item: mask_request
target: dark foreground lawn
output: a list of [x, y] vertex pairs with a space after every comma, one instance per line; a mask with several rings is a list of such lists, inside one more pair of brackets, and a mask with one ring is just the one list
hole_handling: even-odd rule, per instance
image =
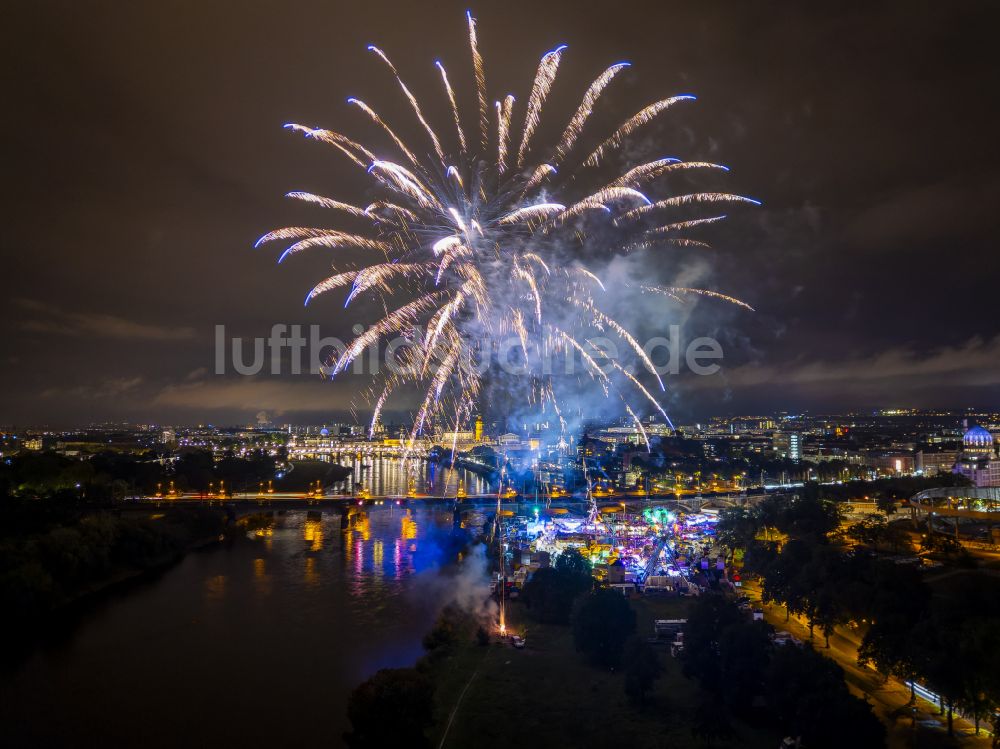
[[[737, 724], [738, 735], [729, 742], [708, 743], [693, 735], [694, 709], [699, 697], [697, 684], [685, 678], [666, 646], [659, 651], [665, 670], [643, 709], [631, 705], [624, 691], [622, 674], [590, 667], [573, 648], [571, 627], [537, 624], [528, 618], [523, 607], [514, 602], [509, 611], [510, 631], [527, 636], [527, 647], [520, 651], [500, 642], [485, 646], [463, 644], [431, 662], [430, 672], [436, 687], [436, 716], [430, 744], [436, 748], [447, 730], [444, 747], [496, 747], [506, 749], [521, 746], [566, 747], [683, 747], [724, 746], [774, 749], [780, 738]], [[639, 635], [651, 635], [653, 618], [683, 618], [687, 602], [678, 599], [634, 600]]]

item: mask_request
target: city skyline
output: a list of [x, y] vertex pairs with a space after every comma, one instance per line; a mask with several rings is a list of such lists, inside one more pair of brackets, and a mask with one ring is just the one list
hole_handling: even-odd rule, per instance
[[[330, 412], [318, 418], [291, 418], [289, 414], [260, 412], [244, 419], [226, 420], [200, 418], [168, 420], [158, 419], [100, 419], [76, 421], [43, 420], [9, 421], [0, 422], [0, 431], [13, 434], [23, 432], [67, 432], [92, 430], [181, 428], [252, 429], [320, 428], [327, 426], [340, 426], [356, 428], [360, 434], [367, 434], [366, 418], [356, 418], [349, 412]], [[940, 417], [946, 422], [955, 421], [956, 428], [963, 423], [992, 425], [1000, 423], [1000, 409], [983, 405], [931, 408], [901, 408], [897, 406], [837, 410], [823, 409], [764, 409], [740, 411], [731, 409], [703, 413], [694, 418], [676, 423], [676, 430], [714, 423], [758, 419], [770, 419], [789, 422], [798, 419], [856, 419], [906, 417]], [[572, 433], [583, 433], [597, 425], [632, 422], [626, 414], [618, 417], [583, 419]], [[406, 412], [386, 411], [381, 423], [398, 428], [412, 425], [412, 417]], [[470, 428], [483, 415], [474, 413], [464, 424]], [[643, 423], [661, 421], [656, 413], [643, 418]], [[509, 421], [508, 428], [518, 432], [518, 426]], [[492, 421], [493, 425], [502, 426], [502, 419]], [[558, 425], [550, 424], [552, 430], [558, 431]]]

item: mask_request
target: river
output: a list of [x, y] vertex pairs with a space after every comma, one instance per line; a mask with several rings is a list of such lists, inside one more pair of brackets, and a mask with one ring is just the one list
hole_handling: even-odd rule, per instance
[[[161, 574], [98, 597], [30, 650], [18, 664], [0, 673], [0, 727], [7, 747], [130, 746], [152, 747], [203, 746], [338, 746], [348, 725], [344, 711], [351, 688], [380, 667], [411, 665], [421, 654], [421, 639], [436, 617], [441, 595], [435, 571], [442, 558], [437, 541], [452, 530], [452, 512], [418, 505], [410, 510], [392, 505], [371, 508], [343, 529], [339, 514], [290, 513], [277, 516], [273, 527], [195, 552]], [[483, 522], [472, 514], [469, 524]]]
[[460, 485], [471, 495], [491, 492], [491, 485], [486, 479], [468, 470], [456, 470], [444, 467], [436, 462], [419, 459], [402, 460], [394, 457], [383, 457], [359, 456], [351, 451], [332, 455], [332, 461], [352, 469], [346, 485], [349, 491], [356, 492], [363, 488], [375, 496], [405, 495], [411, 489], [417, 493], [432, 496], [455, 496]]

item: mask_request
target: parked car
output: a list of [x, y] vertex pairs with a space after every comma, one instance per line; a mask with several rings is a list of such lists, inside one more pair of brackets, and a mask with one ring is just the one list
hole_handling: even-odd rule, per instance
[[526, 643], [525, 639], [517, 635], [511, 635], [511, 642], [514, 648], [519, 649], [523, 649]]
[[773, 638], [774, 645], [782, 646], [791, 644], [802, 647], [803, 643], [799, 638], [797, 638], [787, 631], [780, 631], [775, 634]]

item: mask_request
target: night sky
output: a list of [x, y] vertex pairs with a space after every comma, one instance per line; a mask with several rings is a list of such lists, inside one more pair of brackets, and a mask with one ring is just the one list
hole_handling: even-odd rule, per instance
[[[373, 130], [344, 99], [357, 94], [408, 129], [412, 120], [390, 76], [365, 47], [375, 42], [392, 56], [441, 132], [450, 125], [433, 60], [443, 59], [465, 108], [474, 103], [463, 5], [448, 2], [165, 0], [158, 2], [38, 2], [6, 3], [0, 28], [4, 76], [2, 282], [0, 424], [67, 424], [108, 420], [243, 423], [264, 412], [276, 421], [324, 422], [345, 411], [359, 381], [325, 382], [317, 377], [249, 378], [214, 376], [214, 325], [224, 324], [231, 336], [266, 336], [273, 323], [321, 323], [325, 334], [347, 336], [364, 312], [345, 313], [336, 298], [302, 309], [303, 296], [330, 266], [324, 249], [275, 265], [277, 247], [252, 249], [255, 238], [275, 227], [326, 218], [281, 198], [295, 188], [361, 203], [368, 183], [345, 159], [280, 127], [290, 120], [368, 137]], [[614, 61], [633, 63], [601, 103], [610, 126], [656, 98], [691, 91], [699, 101], [667, 112], [633, 146], [644, 153], [716, 160], [731, 167], [723, 187], [764, 201], [761, 208], [735, 210], [701, 256], [661, 254], [652, 260], [666, 278], [697, 264], [700, 284], [745, 298], [758, 312], [741, 313], [702, 302], [691, 312], [692, 330], [716, 333], [727, 352], [721, 376], [674, 381], [669, 406], [681, 421], [710, 414], [751, 410], [1000, 405], [997, 238], [1000, 234], [1000, 71], [994, 38], [1000, 16], [995, 3], [841, 2], [481, 2], [474, 5], [491, 99], [511, 91], [525, 102], [539, 56], [561, 42], [568, 45], [546, 114], [564, 124], [589, 82]]]

